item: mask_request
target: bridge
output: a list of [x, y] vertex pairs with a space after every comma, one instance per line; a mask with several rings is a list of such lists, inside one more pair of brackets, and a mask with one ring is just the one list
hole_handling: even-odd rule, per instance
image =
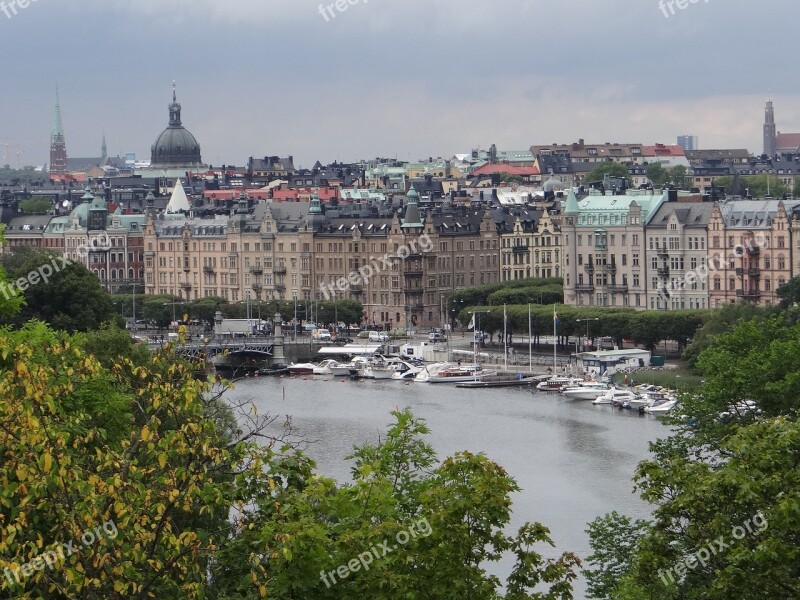
[[189, 341], [185, 344], [175, 343], [175, 352], [191, 359], [211, 359], [226, 352], [228, 356], [247, 356], [264, 360], [273, 356], [275, 341], [274, 336], [261, 336], [257, 337], [251, 336], [243, 338], [232, 338], [228, 336], [211, 336]]

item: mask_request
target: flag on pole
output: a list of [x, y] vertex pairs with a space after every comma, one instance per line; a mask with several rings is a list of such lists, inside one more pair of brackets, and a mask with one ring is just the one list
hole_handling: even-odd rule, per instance
[[559, 323], [559, 320], [555, 306], [554, 304], [554, 326], [557, 327], [558, 327]]
[[475, 326], [475, 315], [473, 312], [471, 320], [468, 325], [468, 329], [472, 330]]

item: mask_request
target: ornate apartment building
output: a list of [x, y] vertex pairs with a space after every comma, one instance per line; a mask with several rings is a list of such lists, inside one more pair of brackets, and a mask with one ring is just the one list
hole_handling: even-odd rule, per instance
[[495, 219], [500, 236], [501, 260], [500, 281], [506, 281], [534, 277], [561, 277], [563, 253], [560, 228], [547, 209], [520, 208], [515, 210], [503, 208], [495, 212]]
[[647, 307], [654, 310], [703, 309], [708, 308], [709, 289], [708, 272], [708, 227], [715, 204], [702, 201], [702, 197], [697, 195], [672, 198], [662, 204], [646, 225], [645, 256], [648, 276]]
[[576, 306], [606, 306], [631, 307], [643, 309], [647, 307], [647, 276], [645, 224], [667, 198], [667, 193], [632, 190], [626, 195], [605, 195], [595, 192], [579, 201], [573, 191], [569, 192], [562, 215], [563, 259], [565, 302]]
[[778, 301], [775, 291], [793, 276], [793, 253], [792, 234], [797, 233], [800, 226], [791, 216], [800, 203], [796, 201], [766, 200], [735, 200], [714, 205], [709, 225], [709, 257], [710, 275], [709, 306], [715, 308], [727, 303], [743, 300], [766, 306], [775, 305]]
[[448, 298], [456, 288], [498, 282], [500, 270], [500, 237], [490, 212], [459, 207], [430, 214], [424, 220], [419, 217], [416, 192], [411, 188], [402, 219], [396, 210], [384, 215], [369, 212], [341, 214], [336, 209], [325, 213], [319, 199], [313, 196], [310, 203], [283, 202], [278, 204], [258, 203], [252, 209], [246, 196], [241, 196], [234, 215], [209, 218], [148, 214], [144, 235], [146, 294], [171, 294], [187, 300], [216, 296], [230, 301], [283, 299], [316, 300], [351, 298], [362, 302], [366, 321], [391, 327], [437, 327], [448, 320]]

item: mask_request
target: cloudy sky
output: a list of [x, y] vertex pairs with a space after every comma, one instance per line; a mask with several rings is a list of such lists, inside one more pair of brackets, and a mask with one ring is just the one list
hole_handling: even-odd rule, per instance
[[0, 38], [4, 57], [0, 122], [0, 145], [9, 144], [8, 162], [14, 164], [17, 145], [27, 165], [47, 162], [53, 101], [58, 83], [69, 155], [97, 156], [104, 127], [110, 154], [135, 152], [138, 158], [149, 158], [150, 145], [167, 123], [172, 81], [177, 80], [184, 124], [198, 137], [206, 163], [243, 164], [249, 155], [295, 155], [296, 164], [388, 156], [409, 160], [453, 154], [496, 143], [500, 149], [524, 149], [533, 144], [576, 141], [580, 137], [592, 142], [674, 143], [676, 134], [697, 134], [701, 147], [744, 147], [760, 153], [764, 100], [773, 97], [779, 131], [800, 131], [800, 81], [796, 70], [797, 24], [800, 20], [800, 4], [795, 0], [686, 0], [684, 9], [650, 0], [353, 0], [327, 10], [316, 0], [31, 0], [24, 9], [6, 0], [0, 6]]

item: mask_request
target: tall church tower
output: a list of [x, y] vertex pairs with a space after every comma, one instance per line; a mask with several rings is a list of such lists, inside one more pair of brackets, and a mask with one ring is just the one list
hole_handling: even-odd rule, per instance
[[774, 115], [773, 103], [771, 99], [766, 101], [765, 116], [765, 120], [763, 130], [763, 144], [764, 148], [763, 153], [770, 157], [775, 155], [776, 151], [776, 129]]
[[108, 159], [108, 154], [106, 141], [105, 134], [104, 130], [103, 133], [101, 149], [100, 166], [104, 166]]
[[65, 140], [58, 95], [58, 91], [56, 89], [56, 101], [54, 109], [51, 135], [50, 154], [50, 163], [49, 172], [55, 174], [63, 174], [67, 172], [67, 156]]

